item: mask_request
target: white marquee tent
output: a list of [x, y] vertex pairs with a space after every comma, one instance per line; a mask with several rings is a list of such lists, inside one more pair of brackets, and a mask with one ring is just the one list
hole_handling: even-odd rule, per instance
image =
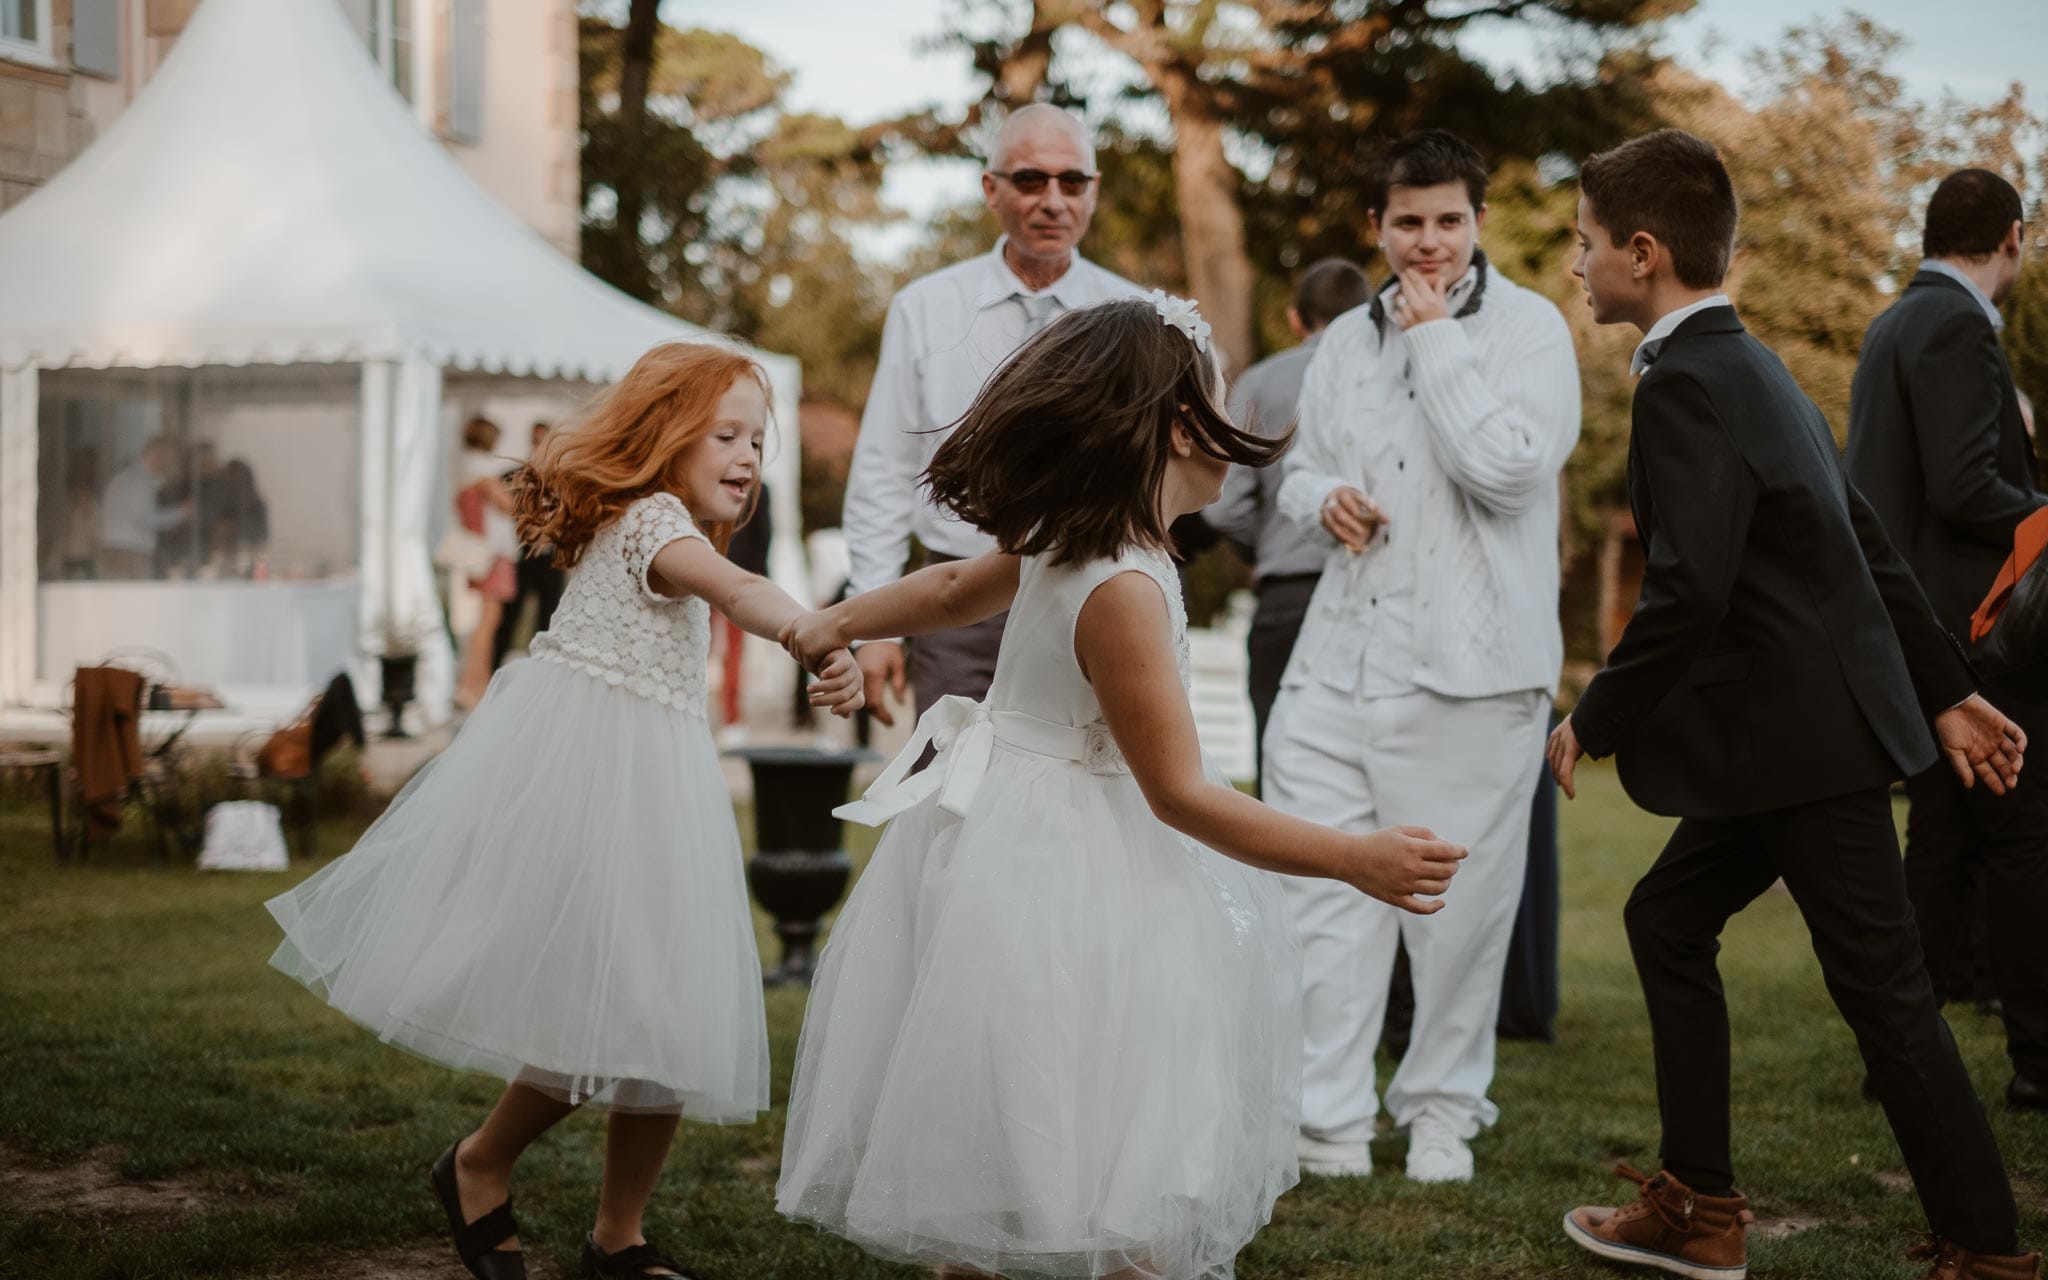
[[[568, 261], [471, 183], [382, 79], [334, 0], [205, 0], [148, 88], [108, 131], [45, 188], [0, 218], [0, 705], [54, 704], [72, 669], [123, 643], [162, 649], [187, 679], [218, 686], [236, 706], [288, 707], [345, 666], [367, 700], [376, 698], [376, 655], [389, 631], [440, 619], [430, 552], [449, 508], [451, 439], [462, 415], [495, 404], [534, 410], [569, 407], [664, 339], [724, 340], [627, 298]], [[223, 576], [200, 567], [123, 582], [65, 569], [69, 550], [89, 559], [94, 491], [147, 440], [171, 433], [247, 456], [265, 490], [271, 532], [265, 569]], [[777, 529], [797, 529], [797, 362], [766, 354], [781, 439], [769, 463]], [[437, 630], [419, 665], [420, 706], [438, 718], [453, 689], [452, 655]], [[801, 584], [801, 551], [786, 535], [772, 551], [776, 578]]]

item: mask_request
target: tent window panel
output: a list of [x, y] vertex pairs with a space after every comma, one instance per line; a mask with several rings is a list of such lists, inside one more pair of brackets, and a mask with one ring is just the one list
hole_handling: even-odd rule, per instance
[[81, 72], [109, 78], [118, 78], [121, 72], [121, 0], [73, 0], [73, 64]]
[[44, 581], [109, 580], [327, 580], [354, 572], [358, 523], [357, 403], [353, 369], [113, 370], [46, 373], [40, 417], [39, 573]]
[[450, 16], [448, 132], [452, 140], [473, 145], [481, 140], [483, 124], [486, 31], [484, 0], [454, 0]]
[[414, 0], [359, 0], [357, 11], [363, 14], [359, 24], [365, 32], [372, 55], [384, 72], [387, 79], [409, 103], [414, 94], [412, 59], [414, 36]]

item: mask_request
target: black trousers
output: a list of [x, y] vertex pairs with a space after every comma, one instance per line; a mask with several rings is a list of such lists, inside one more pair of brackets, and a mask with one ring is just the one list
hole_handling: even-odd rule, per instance
[[546, 631], [565, 587], [566, 571], [553, 567], [551, 551], [537, 554], [523, 553], [515, 568], [517, 592], [513, 600], [504, 605], [493, 639], [493, 670], [502, 665], [511, 645], [527, 600], [535, 599], [537, 608], [534, 632]]
[[1659, 858], [1633, 890], [1624, 920], [1650, 1014], [1666, 1169], [1694, 1187], [1711, 1192], [1734, 1185], [1730, 1144], [1730, 1036], [1726, 1003], [1715, 959], [1725, 922], [1782, 876], [1807, 923], [1826, 985], [1856, 1041], [1934, 1232], [1969, 1249], [1994, 1254], [2017, 1253], [2017, 1211], [2000, 1153], [1927, 977], [1909, 907], [1887, 789], [1875, 789], [1734, 820], [1683, 819]]
[[[1979, 995], [1979, 959], [1987, 959], [1991, 990], [2003, 1003], [2008, 1052], [2017, 1075], [2048, 1085], [2048, 953], [2037, 932], [2048, 917], [2048, 786], [2028, 772], [2020, 786], [2001, 798], [1980, 787], [1965, 789], [1945, 761], [1906, 783], [1910, 807], [1907, 829], [1905, 877], [1927, 965], [1938, 999], [1966, 1000]], [[2032, 744], [2048, 745], [2048, 703], [1991, 683], [1984, 696], [2022, 726]]]
[[1263, 737], [1285, 672], [1320, 574], [1270, 576], [1260, 580], [1256, 587], [1257, 605], [1247, 636], [1248, 690], [1255, 717], [1255, 755], [1261, 792], [1263, 779]]

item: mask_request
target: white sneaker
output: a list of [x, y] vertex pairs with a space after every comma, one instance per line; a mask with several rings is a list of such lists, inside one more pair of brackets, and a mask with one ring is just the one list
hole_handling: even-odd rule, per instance
[[1426, 1111], [1414, 1119], [1409, 1126], [1410, 1144], [1406, 1159], [1406, 1174], [1412, 1180], [1425, 1183], [1470, 1182], [1474, 1177], [1474, 1161], [1469, 1145], [1457, 1133], [1450, 1122], [1433, 1112]]
[[1329, 1176], [1370, 1176], [1373, 1170], [1370, 1148], [1367, 1144], [1328, 1142], [1303, 1133], [1297, 1135], [1297, 1154], [1302, 1173]]

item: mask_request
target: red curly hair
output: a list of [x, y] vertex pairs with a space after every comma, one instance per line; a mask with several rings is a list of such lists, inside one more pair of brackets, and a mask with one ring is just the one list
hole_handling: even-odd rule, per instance
[[[657, 346], [641, 357], [621, 381], [600, 396], [573, 429], [551, 433], [528, 464], [508, 480], [514, 499], [513, 515], [521, 541], [528, 546], [553, 545], [558, 568], [576, 565], [595, 534], [637, 500], [656, 493], [683, 493], [683, 460], [689, 445], [710, 432], [717, 403], [740, 378], [751, 378], [773, 402], [763, 368], [747, 354], [706, 344], [674, 342]], [[702, 531], [722, 553], [736, 528], [750, 517], [760, 489], [757, 481], [738, 522], [702, 522]]]

